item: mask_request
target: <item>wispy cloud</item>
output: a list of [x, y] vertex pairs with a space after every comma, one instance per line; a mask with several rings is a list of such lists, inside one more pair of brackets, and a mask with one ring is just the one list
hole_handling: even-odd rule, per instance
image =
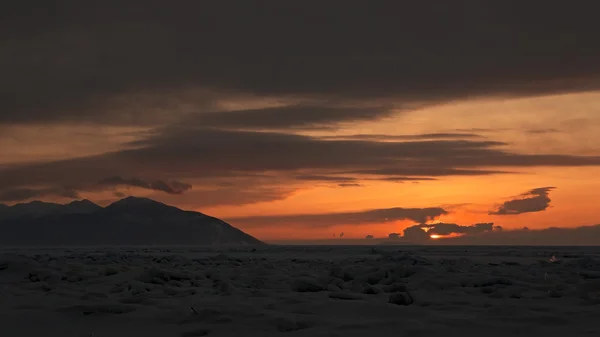
[[444, 209], [436, 207], [424, 208], [407, 208], [395, 207], [397, 208], [375, 209], [352, 212], [282, 215], [242, 217], [227, 219], [234, 225], [239, 226], [244, 228], [270, 226], [278, 225], [283, 226], [291, 226], [312, 228], [315, 227], [330, 227], [340, 225], [358, 225], [393, 222], [404, 220], [411, 220], [417, 222], [425, 222], [436, 218], [447, 213]]
[[110, 187], [127, 186], [159, 191], [171, 194], [181, 194], [191, 189], [192, 185], [175, 180], [169, 181], [158, 180], [154, 181], [148, 181], [135, 177], [129, 178], [125, 178], [118, 176], [115, 176], [106, 178], [99, 181], [99, 185]]
[[61, 187], [49, 187], [45, 188], [14, 188], [2, 190], [0, 192], [0, 202], [7, 202], [24, 201], [29, 199], [50, 197], [54, 197], [76, 199], [80, 198], [79, 193], [75, 190], [71, 188]]

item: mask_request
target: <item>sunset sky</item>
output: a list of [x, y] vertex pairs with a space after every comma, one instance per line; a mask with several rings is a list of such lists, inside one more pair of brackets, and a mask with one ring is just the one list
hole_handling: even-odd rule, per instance
[[168, 1], [38, 1], [16, 2], [5, 7], [0, 17], [0, 202], [8, 205], [35, 200], [65, 202], [86, 198], [104, 206], [127, 195], [142, 196], [221, 218], [262, 240], [325, 239], [344, 232], [344, 238], [387, 237], [417, 223], [444, 222], [463, 226], [491, 222], [505, 229], [587, 226], [600, 223], [600, 25], [597, 2], [581, 1], [565, 7], [565, 1]]

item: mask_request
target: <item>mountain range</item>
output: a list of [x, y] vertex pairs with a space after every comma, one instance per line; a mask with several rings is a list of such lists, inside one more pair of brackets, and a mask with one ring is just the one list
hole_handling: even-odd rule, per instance
[[261, 241], [219, 219], [198, 212], [182, 210], [147, 198], [127, 197], [105, 207], [101, 207], [88, 200], [75, 201], [66, 205], [37, 201], [9, 206], [0, 204], [0, 244], [9, 245], [251, 245], [264, 244]]

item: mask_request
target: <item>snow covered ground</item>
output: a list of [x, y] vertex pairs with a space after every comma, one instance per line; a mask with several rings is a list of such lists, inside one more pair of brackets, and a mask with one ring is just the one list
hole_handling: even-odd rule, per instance
[[7, 337], [48, 336], [74, 337], [232, 336], [487, 336], [600, 336], [600, 247], [431, 247], [268, 246], [253, 248], [139, 248], [0, 249], [0, 335]]

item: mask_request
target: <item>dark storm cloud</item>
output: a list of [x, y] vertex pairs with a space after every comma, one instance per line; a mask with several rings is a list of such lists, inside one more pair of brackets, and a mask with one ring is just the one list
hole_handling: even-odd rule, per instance
[[164, 192], [170, 194], [181, 194], [191, 189], [192, 185], [175, 180], [169, 181], [155, 180], [157, 181], [148, 181], [138, 178], [125, 178], [118, 176], [114, 176], [112, 177], [106, 178], [99, 181], [100, 186], [107, 186], [111, 187], [124, 186], [136, 187]]
[[61, 187], [51, 187], [49, 188], [11, 188], [13, 189], [0, 190], [0, 201], [5, 202], [9, 202], [22, 201], [35, 198], [54, 197], [60, 197], [74, 199], [79, 199], [80, 197], [77, 191], [73, 189]]
[[397, 207], [396, 208], [365, 210], [366, 211], [315, 214], [279, 215], [265, 216], [259, 216], [232, 218], [227, 220], [235, 226], [239, 226], [244, 228], [270, 226], [277, 225], [307, 227], [330, 227], [338, 225], [359, 225], [392, 222], [403, 220], [410, 220], [418, 222], [424, 222], [438, 217], [447, 213], [444, 209], [436, 207], [424, 208], [403, 208]]
[[[73, 0], [13, 2], [3, 7], [0, 17], [0, 123], [36, 123], [63, 120], [90, 121], [130, 124], [152, 123], [165, 117], [151, 109], [172, 103], [173, 93], [190, 88], [207, 88], [215, 92], [317, 97], [326, 100], [395, 97], [404, 102], [437, 102], [481, 95], [523, 95], [596, 89], [600, 87], [600, 46], [597, 42], [599, 4], [591, 0], [570, 6], [559, 0], [529, 1], [380, 1], [368, 4], [363, 1], [225, 1], [125, 1], [109, 0], [91, 3]], [[356, 118], [356, 111], [345, 110], [322, 120], [318, 117], [306, 117], [305, 112], [287, 113], [287, 119], [269, 114], [262, 122], [284, 126]], [[194, 100], [191, 110], [207, 110], [214, 106], [213, 96]], [[131, 110], [119, 110], [120, 100], [126, 100]], [[132, 98], [126, 95], [139, 92], [148, 94]], [[214, 115], [215, 122], [231, 124]], [[262, 124], [243, 117], [250, 125]]]
[[549, 207], [551, 200], [548, 193], [556, 187], [543, 187], [534, 189], [520, 195], [514, 199], [506, 201], [495, 210], [489, 212], [490, 215], [514, 215], [532, 212], [540, 212], [545, 210]]
[[[455, 175], [481, 175], [503, 173], [520, 167], [600, 165], [600, 157], [559, 155], [534, 155], [510, 153], [503, 149], [503, 143], [490, 141], [462, 140], [441, 140], [398, 142], [383, 142], [348, 140], [322, 140], [312, 137], [273, 132], [228, 131], [208, 128], [198, 128], [191, 125], [161, 128], [146, 138], [131, 144], [134, 148], [99, 155], [42, 163], [23, 164], [0, 169], [0, 190], [27, 187], [64, 186], [87, 187], [108, 177], [140, 177], [151, 177], [153, 181], [196, 181], [207, 184], [216, 178], [246, 177], [261, 185], [263, 179], [279, 184], [289, 185], [294, 179], [285, 179], [281, 176], [316, 175], [353, 177], [358, 184], [362, 178], [369, 179], [400, 177], [428, 178]], [[170, 192], [183, 191], [185, 186], [155, 184], [153, 188]], [[146, 180], [139, 185], [153, 187]], [[268, 171], [269, 176], [260, 175]], [[513, 166], [506, 171], [505, 166]]]

